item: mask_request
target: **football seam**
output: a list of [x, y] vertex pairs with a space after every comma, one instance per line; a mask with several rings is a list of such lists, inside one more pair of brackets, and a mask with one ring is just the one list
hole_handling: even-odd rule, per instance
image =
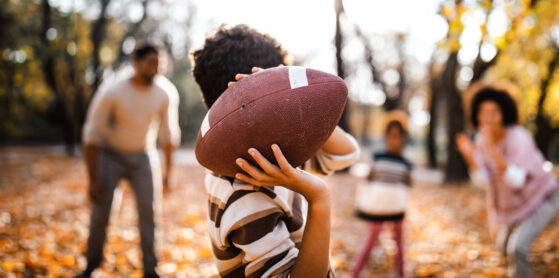
[[[215, 126], [217, 126], [223, 121], [229, 117], [232, 114], [240, 110], [241, 110], [241, 108], [237, 108], [224, 116], [219, 121], [212, 125], [201, 139], [200, 141], [203, 141], [206, 136], [213, 130]], [[280, 89], [275, 91], [259, 97], [249, 102], [245, 103], [245, 105], [248, 105], [268, 96], [269, 96], [285, 89]], [[342, 80], [338, 80], [340, 81], [329, 81], [318, 83], [313, 84], [309, 84], [309, 85], [305, 87], [309, 87], [317, 85], [321, 85], [331, 83], [343, 83], [345, 86], [345, 82]], [[292, 90], [296, 90], [300, 88], [295, 88], [297, 89], [289, 89]]]

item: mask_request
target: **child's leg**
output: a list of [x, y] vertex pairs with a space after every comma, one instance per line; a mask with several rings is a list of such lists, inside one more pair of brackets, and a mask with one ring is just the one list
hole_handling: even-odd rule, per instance
[[394, 236], [397, 246], [396, 266], [398, 277], [404, 277], [404, 258], [405, 254], [404, 245], [404, 237], [403, 239], [404, 227], [403, 220], [399, 220], [394, 223]]
[[382, 227], [382, 222], [373, 222], [369, 224], [370, 231], [360, 255], [354, 272], [353, 277], [358, 277], [368, 259], [370, 251], [374, 246], [377, 240]]

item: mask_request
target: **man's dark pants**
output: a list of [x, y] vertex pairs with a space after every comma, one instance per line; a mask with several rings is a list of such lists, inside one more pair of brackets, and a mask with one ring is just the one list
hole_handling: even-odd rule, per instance
[[103, 248], [106, 238], [106, 230], [108, 225], [111, 207], [113, 200], [114, 191], [121, 179], [128, 179], [135, 196], [139, 220], [139, 226], [141, 241], [141, 246], [143, 257], [144, 273], [148, 274], [155, 273], [155, 268], [157, 264], [157, 260], [154, 249], [155, 234], [154, 211], [154, 192], [159, 192], [160, 186], [160, 182], [153, 177], [160, 178], [157, 171], [152, 168], [154, 160], [149, 157], [154, 157], [146, 152], [129, 154], [116, 151], [104, 148], [100, 150], [98, 158], [97, 171], [99, 181], [104, 188], [105, 194], [97, 201], [93, 205], [90, 221], [90, 227], [86, 255], [88, 263], [87, 269], [91, 271], [99, 266], [103, 259]]

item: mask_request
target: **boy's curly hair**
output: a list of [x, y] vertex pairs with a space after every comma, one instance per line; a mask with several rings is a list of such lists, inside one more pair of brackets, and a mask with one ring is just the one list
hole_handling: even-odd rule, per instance
[[286, 64], [288, 54], [276, 40], [267, 34], [262, 34], [246, 25], [242, 24], [231, 27], [222, 24], [215, 33], [206, 37], [204, 46], [200, 49], [193, 51], [192, 56], [194, 65], [193, 72], [196, 81], [201, 89], [204, 101], [209, 108], [227, 88], [228, 82], [235, 81], [235, 75], [238, 73], [251, 73], [252, 67], [268, 68], [277, 66], [281, 64]]

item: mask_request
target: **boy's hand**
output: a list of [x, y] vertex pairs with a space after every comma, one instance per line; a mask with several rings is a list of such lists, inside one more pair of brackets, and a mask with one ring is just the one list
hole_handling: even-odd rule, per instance
[[[235, 80], [238, 81], [239, 81], [245, 77], [250, 75], [248, 74], [240, 74], [240, 73], [235, 75]], [[262, 68], [257, 67], [253, 67], [251, 70], [252, 73], [256, 73], [263, 70]], [[228, 87], [230, 87], [237, 82], [232, 81], [234, 82], [228, 82]]]
[[330, 201], [329, 192], [324, 182], [318, 178], [308, 173], [292, 167], [288, 162], [277, 145], [273, 143], [272, 148], [275, 157], [278, 163], [279, 167], [270, 162], [259, 152], [253, 148], [249, 149], [249, 153], [256, 161], [263, 171], [258, 169], [243, 159], [239, 158], [236, 162], [248, 175], [237, 173], [236, 178], [258, 186], [266, 186], [281, 185], [304, 196], [308, 202], [309, 208], [307, 214], [307, 219], [298, 256], [290, 273], [290, 277], [294, 278], [309, 277], [326, 277], [328, 272], [330, 240]]
[[273, 144], [272, 149], [275, 157], [278, 163], [279, 167], [269, 161], [257, 150], [253, 148], [249, 149], [248, 151], [262, 169], [262, 171], [242, 158], [238, 158], [236, 162], [238, 166], [248, 174], [237, 173], [236, 178], [245, 182], [258, 186], [283, 186], [304, 196], [310, 204], [322, 201], [329, 201], [329, 194], [325, 183], [320, 179], [308, 173], [292, 167], [287, 160], [281, 151], [278, 145]]
[[[240, 74], [236, 74], [235, 79], [237, 81], [239, 81], [245, 77], [249, 76], [251, 74], [242, 74], [238, 73]], [[256, 73], [262, 71], [263, 69], [259, 67], [253, 67], [251, 70], [252, 73]], [[234, 81], [232, 82], [228, 82], [228, 87], [230, 87], [237, 82]], [[281, 64], [277, 67], [282, 67], [285, 65]]]

